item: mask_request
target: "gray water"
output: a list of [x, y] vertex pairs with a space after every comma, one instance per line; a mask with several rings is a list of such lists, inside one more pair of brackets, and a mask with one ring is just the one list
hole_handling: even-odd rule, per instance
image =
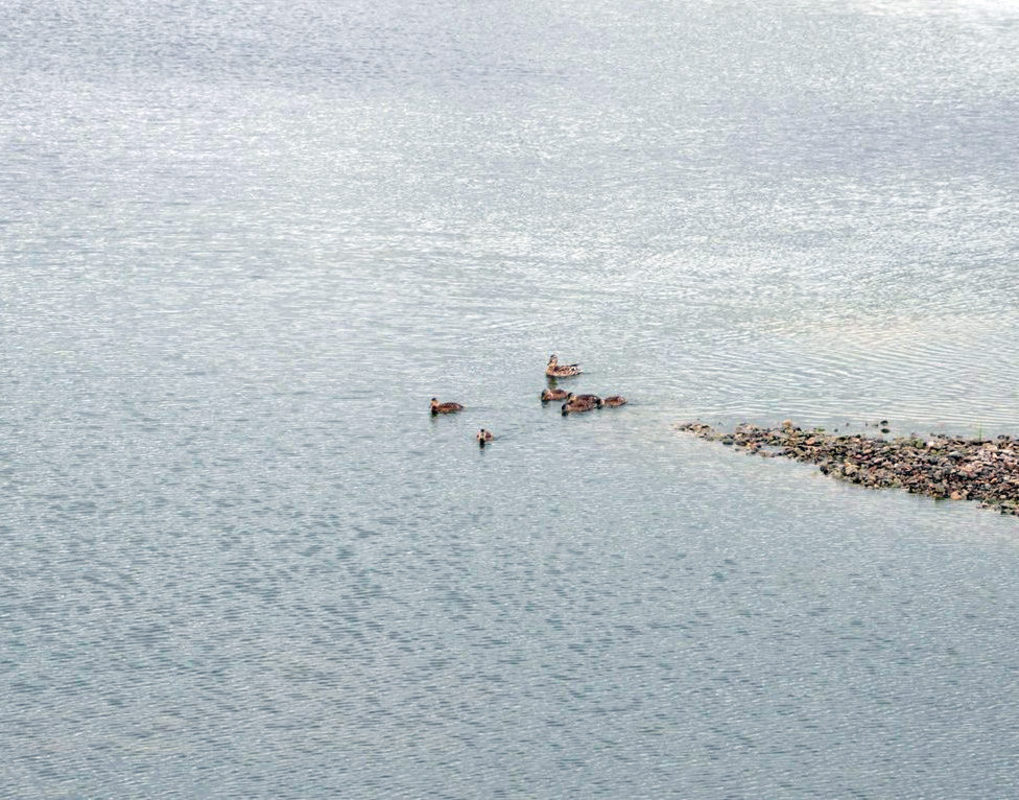
[[[1013, 1], [505, 2], [65, 0], [0, 5], [0, 797], [20, 798], [1009, 798], [1019, 796], [1018, 523], [974, 506], [835, 484], [804, 465], [749, 458], [674, 432], [676, 421], [796, 423], [860, 431], [885, 418], [893, 433], [1019, 433], [1019, 4]], [[537, 401], [550, 351], [586, 369], [568, 388], [630, 396], [630, 406], [565, 419]], [[465, 403], [459, 417], [431, 419], [429, 397]], [[484, 451], [472, 439], [482, 425], [498, 436]]]

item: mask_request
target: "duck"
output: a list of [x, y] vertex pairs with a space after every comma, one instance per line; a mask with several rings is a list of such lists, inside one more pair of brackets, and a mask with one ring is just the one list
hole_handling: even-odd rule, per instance
[[577, 363], [566, 365], [567, 364], [559, 365], [557, 354], [552, 354], [546, 367], [545, 374], [550, 377], [569, 377], [581, 374], [582, 371]]
[[586, 399], [583, 397], [576, 397], [571, 395], [567, 402], [563, 403], [561, 407], [562, 415], [566, 416], [570, 413], [577, 413], [590, 411], [598, 407], [597, 403], [590, 399]]
[[566, 390], [545, 388], [541, 394], [541, 402], [546, 403], [553, 401], [566, 400], [570, 394]]
[[494, 437], [491, 431], [481, 428], [476, 435], [476, 439], [478, 442], [480, 447], [485, 447], [486, 443], [492, 441]]
[[461, 404], [454, 402], [439, 403], [438, 399], [433, 397], [430, 403], [430, 410], [432, 415], [456, 413], [463, 410], [464, 407]]
[[592, 394], [585, 394], [577, 395], [570, 393], [567, 398], [567, 402], [575, 401], [593, 404], [595, 407], [599, 408], [603, 405], [603, 401], [599, 396]]
[[627, 403], [627, 398], [617, 395], [613, 396], [609, 396], [603, 399], [602, 403], [606, 406], [613, 407], [617, 407]]

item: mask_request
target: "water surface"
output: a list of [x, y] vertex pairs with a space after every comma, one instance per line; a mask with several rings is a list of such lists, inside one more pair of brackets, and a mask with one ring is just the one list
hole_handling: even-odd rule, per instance
[[[569, 3], [253, 2], [127, 4], [72, 0], [44, 10], [19, 4], [1, 9], [0, 354], [0, 572], [0, 795], [16, 797], [579, 797], [602, 798], [1008, 797], [1016, 793], [1016, 522], [972, 507], [836, 484], [802, 465], [747, 458], [672, 431], [675, 421], [797, 423], [854, 430], [887, 418], [893, 433], [1014, 434], [1019, 416], [1016, 116], [1019, 4], [983, 2]], [[630, 406], [565, 419], [538, 401], [551, 351], [586, 370], [569, 388], [630, 396]], [[432, 420], [426, 406], [432, 395], [466, 404], [463, 415]], [[483, 425], [499, 437], [481, 452], [472, 437]]]

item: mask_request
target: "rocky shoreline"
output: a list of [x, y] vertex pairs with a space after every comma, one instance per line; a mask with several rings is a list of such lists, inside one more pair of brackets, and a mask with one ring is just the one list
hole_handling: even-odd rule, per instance
[[871, 488], [896, 488], [941, 499], [979, 501], [982, 507], [997, 509], [1003, 514], [1019, 516], [1019, 439], [1001, 435], [992, 440], [967, 439], [942, 435], [888, 439], [857, 435], [833, 435], [821, 429], [803, 430], [787, 420], [775, 429], [746, 424], [739, 425], [731, 432], [719, 431], [702, 422], [683, 423], [675, 427], [702, 438], [766, 457], [784, 457], [815, 464], [826, 475]]

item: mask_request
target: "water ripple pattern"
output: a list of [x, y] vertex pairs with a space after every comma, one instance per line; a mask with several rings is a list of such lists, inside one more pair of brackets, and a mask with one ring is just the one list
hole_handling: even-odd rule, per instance
[[[0, 798], [70, 798], [762, 798], [1005, 798], [1015, 796], [1019, 553], [1016, 523], [973, 507], [834, 483], [801, 464], [746, 458], [671, 431], [677, 421], [776, 424], [981, 436], [1019, 432], [1019, 166], [1015, 144], [1019, 74], [1019, 5], [1012, 0], [669, 3], [611, 0], [515, 3], [390, 0], [64, 1], [0, 6], [0, 709]], [[630, 397], [629, 406], [566, 417], [538, 401], [550, 352], [585, 369], [560, 387]], [[461, 415], [431, 418], [431, 396], [464, 403]], [[473, 440], [480, 426], [497, 435], [483, 450]]]

